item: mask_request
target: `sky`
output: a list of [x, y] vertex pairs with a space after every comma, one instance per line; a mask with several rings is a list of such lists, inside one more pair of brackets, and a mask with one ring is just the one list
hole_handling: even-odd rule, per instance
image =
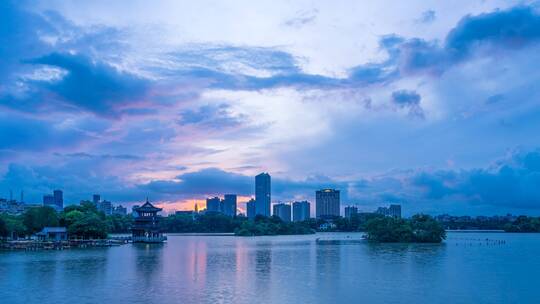
[[540, 214], [540, 2], [534, 1], [178, 1], [0, 1], [0, 197], [8, 197], [10, 189], [18, 197], [21, 190], [27, 203], [38, 203], [55, 188], [63, 189], [66, 203], [76, 203], [97, 193], [116, 204], [132, 205], [148, 198], [168, 211], [189, 209], [209, 196], [237, 193], [243, 203], [254, 194], [254, 176], [262, 171], [272, 174], [272, 201], [313, 200], [318, 188], [340, 188], [343, 205], [357, 205], [362, 212], [399, 202], [405, 214]]

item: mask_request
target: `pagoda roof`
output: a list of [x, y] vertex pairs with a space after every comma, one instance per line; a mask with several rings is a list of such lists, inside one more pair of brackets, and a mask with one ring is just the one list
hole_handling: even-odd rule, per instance
[[149, 202], [148, 199], [147, 199], [145, 203], [141, 206], [134, 209], [135, 211], [140, 212], [157, 212], [162, 211], [162, 208], [160, 208], [156, 207]]

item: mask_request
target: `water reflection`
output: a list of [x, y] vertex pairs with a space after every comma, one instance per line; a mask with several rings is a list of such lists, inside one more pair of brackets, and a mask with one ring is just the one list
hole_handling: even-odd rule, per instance
[[135, 249], [135, 260], [134, 258], [135, 267], [137, 271], [137, 275], [145, 285], [147, 287], [151, 287], [154, 282], [155, 276], [163, 271], [162, 267], [163, 263], [163, 257], [162, 259], [165, 244], [133, 244], [133, 248]]
[[317, 241], [316, 254], [315, 253], [316, 261], [315, 259], [316, 267], [316, 283], [317, 297], [320, 303], [325, 303], [337, 298], [340, 292], [339, 288], [335, 288], [336, 286], [335, 282], [339, 280], [340, 273], [341, 269], [340, 265], [341, 259], [341, 240], [335, 240], [333, 241]]
[[389, 303], [532, 303], [537, 303], [536, 284], [529, 274], [540, 272], [540, 235], [524, 235], [506, 234], [497, 238], [510, 238], [506, 246], [458, 246], [454, 243], [433, 245], [425, 244], [374, 244], [359, 240], [354, 234], [321, 234], [312, 236], [285, 236], [250, 238], [195, 236], [170, 236], [167, 244], [161, 245], [130, 244], [123, 246], [93, 250], [74, 250], [59, 252], [32, 252], [0, 253], [0, 303], [18, 304], [99, 303], [189, 303]]

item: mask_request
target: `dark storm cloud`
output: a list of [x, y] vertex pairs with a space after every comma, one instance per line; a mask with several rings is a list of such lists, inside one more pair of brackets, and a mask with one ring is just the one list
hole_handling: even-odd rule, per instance
[[412, 184], [423, 189], [425, 197], [429, 199], [451, 199], [456, 196], [473, 204], [482, 204], [501, 207], [540, 209], [540, 150], [523, 153], [516, 153], [511, 158], [498, 162], [493, 168], [453, 171], [422, 172], [412, 178]]
[[26, 151], [30, 150], [37, 151], [42, 151], [57, 147], [69, 147], [89, 139], [89, 137], [84, 131], [71, 128], [65, 128], [55, 125], [49, 120], [28, 118], [23, 116], [0, 114], [0, 150], [9, 150]]
[[39, 82], [35, 84], [64, 101], [71, 104], [76, 107], [85, 109], [106, 116], [115, 115], [115, 109], [119, 104], [140, 102], [148, 90], [149, 82], [146, 80], [126, 72], [122, 72], [107, 64], [91, 60], [89, 57], [82, 55], [75, 55], [63, 53], [53, 53], [32, 60], [28, 63], [45, 65], [60, 68], [68, 72], [61, 80], [50, 82]]
[[450, 67], [474, 56], [477, 51], [487, 50], [484, 55], [493, 56], [505, 50], [517, 49], [538, 43], [540, 39], [540, 14], [531, 7], [519, 6], [504, 10], [499, 10], [474, 16], [470, 15], [463, 17], [459, 22], [448, 34], [442, 46], [438, 41], [427, 41], [419, 38], [403, 39], [398, 41], [399, 37], [395, 37], [392, 45], [384, 45], [390, 54], [394, 54], [399, 64], [402, 73], [410, 73], [425, 72], [440, 74]]

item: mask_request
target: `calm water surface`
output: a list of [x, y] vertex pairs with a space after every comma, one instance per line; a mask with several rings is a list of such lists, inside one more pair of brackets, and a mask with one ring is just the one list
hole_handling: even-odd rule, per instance
[[[168, 243], [161, 245], [130, 244], [113, 248], [32, 252], [0, 252], [0, 303], [23, 303], [28, 304], [71, 303], [540, 303], [540, 234], [468, 233], [450, 233], [446, 243], [437, 245], [370, 244], [360, 239], [360, 233], [336, 233], [305, 236], [288, 236], [245, 238], [229, 236], [169, 236]], [[507, 241], [503, 245], [496, 241]]]

